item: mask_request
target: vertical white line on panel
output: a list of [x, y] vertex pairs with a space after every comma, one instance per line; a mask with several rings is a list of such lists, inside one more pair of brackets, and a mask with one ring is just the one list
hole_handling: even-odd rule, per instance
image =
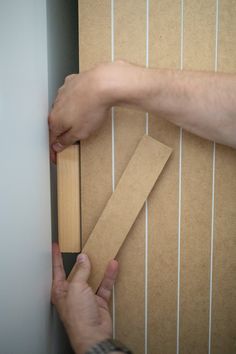
[[145, 319], [144, 317], [145, 323], [145, 331], [144, 335], [145, 335], [144, 341], [145, 347], [144, 353], [147, 354], [148, 352], [148, 203], [146, 200], [145, 205], [145, 295]]
[[212, 209], [211, 230], [211, 235], [210, 264], [210, 274], [209, 295], [209, 328], [208, 349], [208, 354], [211, 354], [211, 344], [212, 324], [212, 289], [213, 269], [213, 260], [214, 240], [214, 215], [215, 195], [214, 196], [215, 188], [215, 141], [213, 144], [213, 154], [212, 175]]
[[[182, 141], [183, 135], [182, 128], [180, 128], [179, 143], [179, 189], [178, 194], [179, 192], [178, 211], [178, 261], [177, 270], [178, 274], [177, 285], [177, 323], [176, 344], [176, 353], [179, 354], [180, 321], [180, 271], [181, 249], [181, 215], [182, 193]], [[183, 70], [184, 37], [184, 0], [180, 0], [180, 18], [181, 26], [180, 37], [181, 35], [180, 42], [180, 69]]]
[[[114, 107], [112, 107], [112, 190], [114, 193], [115, 187], [115, 124], [114, 120], [115, 116]], [[114, 61], [115, 54], [114, 41], [114, 1], [116, 0], [111, 0], [111, 59], [113, 63]]]
[[114, 29], [115, 31], [114, 24], [114, 1], [116, 0], [111, 0], [111, 59], [113, 63], [114, 59], [115, 53], [114, 46]]
[[[213, 146], [213, 153], [212, 176], [212, 204], [211, 227], [211, 238], [210, 261], [210, 273], [209, 296], [209, 327], [208, 350], [208, 354], [211, 354], [211, 350], [212, 328], [212, 296], [213, 270], [214, 248], [214, 226], [215, 204], [215, 171], [216, 149], [216, 145], [214, 141]], [[215, 29], [215, 55], [214, 68], [215, 72], [217, 72], [218, 64], [218, 45], [219, 23], [219, 0], [216, 0], [216, 6]]]
[[[113, 106], [111, 111], [112, 127], [112, 192], [114, 192], [115, 188], [115, 113], [114, 108]], [[116, 0], [111, 0], [111, 59], [113, 63], [115, 55], [114, 40], [114, 32], [115, 28], [114, 21], [114, 11], [115, 13], [114, 6], [114, 1]], [[113, 286], [112, 303], [112, 320], [113, 338], [115, 338], [116, 334], [116, 329], [115, 325], [116, 321], [115, 302], [115, 286]]]
[[[148, 200], [146, 200], [145, 205], [145, 284], [144, 288], [145, 292], [144, 294], [145, 298], [144, 310], [145, 312], [144, 317], [145, 323], [144, 344], [145, 346], [144, 350], [144, 354], [148, 354]], [[146, 67], [150, 66], [149, 65], [149, 0], [146, 0]], [[149, 130], [149, 115], [146, 111], [145, 132], [148, 136]]]

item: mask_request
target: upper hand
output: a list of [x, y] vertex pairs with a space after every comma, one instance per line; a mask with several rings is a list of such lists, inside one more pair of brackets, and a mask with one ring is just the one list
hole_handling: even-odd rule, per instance
[[51, 297], [54, 304], [65, 327], [75, 353], [81, 354], [86, 352], [87, 350], [98, 342], [102, 341], [112, 336], [112, 324], [111, 317], [109, 312], [108, 303], [111, 296], [112, 290], [118, 271], [118, 263], [114, 260], [109, 263], [102, 282], [96, 295], [93, 292], [87, 283], [90, 273], [91, 266], [88, 257], [84, 254], [80, 254], [77, 258], [77, 268], [70, 283], [66, 278], [62, 258], [58, 244], [53, 243], [53, 280]]
[[71, 75], [66, 78], [63, 86], [58, 90], [58, 94], [54, 102], [52, 110], [49, 115], [50, 142], [51, 152], [53, 153], [61, 151], [66, 147], [74, 143], [79, 140], [85, 139], [98, 129], [107, 115], [110, 106], [103, 92], [103, 82], [102, 65], [86, 72]]

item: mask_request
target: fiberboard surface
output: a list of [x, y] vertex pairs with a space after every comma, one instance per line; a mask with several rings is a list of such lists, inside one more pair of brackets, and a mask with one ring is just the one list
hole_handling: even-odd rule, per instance
[[[236, 283], [235, 279], [236, 261], [236, 151], [214, 144], [185, 132], [156, 116], [120, 108], [114, 110], [104, 125], [95, 136], [81, 143], [81, 178], [82, 238], [84, 243], [91, 232], [139, 140], [145, 132], [173, 148], [174, 152], [166, 168], [134, 225], [119, 254], [120, 272], [113, 299], [113, 324], [115, 337], [126, 343], [137, 354], [189, 353], [204, 354], [233, 354], [236, 350]], [[141, 65], [163, 68], [236, 72], [236, 2], [232, 0], [179, 1], [175, 0], [79, 0], [79, 47], [80, 71], [86, 70], [100, 62], [116, 59], [125, 59]]]

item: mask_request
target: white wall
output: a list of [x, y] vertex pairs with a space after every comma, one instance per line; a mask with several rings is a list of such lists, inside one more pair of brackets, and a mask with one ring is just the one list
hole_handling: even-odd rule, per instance
[[[57, 89], [63, 82], [65, 75], [77, 71], [77, 48], [76, 0], [13, 0], [0, 2], [0, 242], [0, 354], [70, 354], [70, 349], [62, 328], [50, 304], [51, 270], [51, 219], [50, 196], [50, 170], [49, 165], [47, 119], [48, 110], [56, 94]], [[53, 228], [54, 240], [56, 237], [55, 166], [52, 170]]]
[[51, 277], [51, 233], [50, 200], [50, 175], [47, 143], [48, 137], [47, 128], [48, 94], [47, 43], [46, 0], [13, 0], [0, 2], [0, 240], [0, 354], [20, 354], [27, 353], [34, 354], [51, 353], [50, 293]]

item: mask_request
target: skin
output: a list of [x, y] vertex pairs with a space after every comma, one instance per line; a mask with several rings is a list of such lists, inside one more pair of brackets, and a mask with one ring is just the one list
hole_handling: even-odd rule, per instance
[[51, 157], [55, 162], [55, 153], [60, 151], [79, 140], [86, 139], [96, 131], [102, 124], [112, 106], [125, 106], [157, 114], [193, 133], [202, 137], [236, 148], [236, 75], [210, 72], [198, 72], [149, 69], [121, 61], [113, 63], [101, 64], [89, 71], [68, 76], [59, 91], [49, 118]]
[[118, 265], [117, 261], [113, 260], [108, 264], [103, 280], [96, 295], [92, 291], [88, 284], [88, 280], [91, 270], [91, 265], [88, 257], [84, 254], [78, 255], [76, 263], [76, 270], [72, 279], [68, 281], [65, 274], [61, 253], [58, 244], [54, 243], [52, 248], [53, 262], [53, 281], [51, 295], [52, 302], [56, 308], [67, 332], [73, 349], [76, 354], [83, 354], [97, 343], [111, 337], [112, 335], [112, 322], [108, 305], [111, 295], [113, 286], [115, 282], [118, 272]]

